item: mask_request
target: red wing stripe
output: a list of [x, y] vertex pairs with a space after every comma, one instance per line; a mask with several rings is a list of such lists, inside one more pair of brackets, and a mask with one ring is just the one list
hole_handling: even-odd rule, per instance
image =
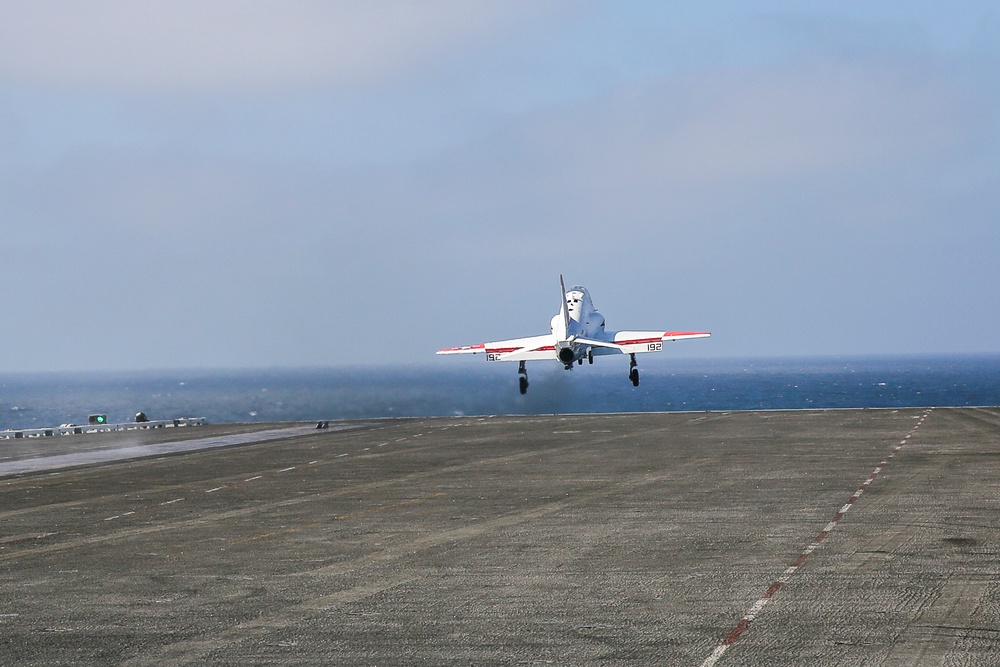
[[664, 332], [661, 336], [653, 338], [648, 338], [612, 341], [617, 345], [627, 345], [646, 344], [658, 342], [664, 339], [669, 338], [693, 336], [701, 336], [708, 335], [707, 332]]
[[[504, 354], [527, 349], [524, 347], [511, 347], [509, 348], [489, 348], [484, 351], [490, 354]], [[548, 351], [552, 351], [556, 348], [550, 345], [531, 349], [529, 351], [533, 352]]]
[[634, 339], [630, 340], [614, 341], [613, 343], [616, 345], [626, 346], [627, 345], [642, 344], [646, 344], [656, 342], [660, 342], [661, 338], [657, 337], [655, 338]]
[[464, 346], [445, 348], [439, 351], [441, 352], [455, 352], [467, 350], [480, 350], [485, 348], [485, 344], [476, 344], [478, 345]]

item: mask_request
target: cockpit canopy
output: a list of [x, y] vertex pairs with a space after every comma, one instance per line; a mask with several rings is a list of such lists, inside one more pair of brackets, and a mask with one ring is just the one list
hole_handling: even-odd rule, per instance
[[566, 292], [565, 296], [568, 310], [571, 315], [575, 315], [579, 313], [584, 304], [589, 304], [589, 309], [593, 309], [589, 293], [585, 287], [579, 286], [574, 286]]
[[[581, 286], [573, 286], [566, 291], [564, 295], [569, 319], [579, 324], [572, 325], [582, 327], [574, 332], [578, 335], [594, 335], [598, 332], [603, 332], [605, 326], [604, 317], [594, 308], [588, 289]], [[561, 314], [556, 314], [552, 320], [552, 331], [556, 332], [562, 326], [560, 322]]]

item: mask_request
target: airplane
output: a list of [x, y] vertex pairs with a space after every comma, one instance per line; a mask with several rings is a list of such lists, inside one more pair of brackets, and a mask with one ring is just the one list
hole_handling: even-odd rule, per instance
[[629, 379], [635, 387], [639, 385], [639, 374], [635, 354], [662, 351], [664, 342], [686, 339], [710, 337], [710, 332], [635, 331], [631, 330], [606, 331], [604, 318], [594, 306], [588, 290], [581, 286], [574, 286], [567, 292], [562, 274], [560, 275], [561, 297], [560, 310], [551, 320], [551, 333], [535, 336], [440, 349], [438, 355], [485, 353], [487, 361], [519, 361], [519, 386], [521, 395], [526, 394], [528, 386], [526, 360], [555, 360], [563, 364], [566, 370], [572, 370], [574, 363], [582, 365], [585, 358], [591, 365], [595, 356], [626, 354], [630, 356]]

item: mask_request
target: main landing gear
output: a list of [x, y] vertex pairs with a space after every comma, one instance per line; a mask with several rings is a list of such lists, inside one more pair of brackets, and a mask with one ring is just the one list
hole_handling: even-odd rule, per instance
[[[529, 385], [525, 361], [521, 360], [519, 364], [518, 372], [519, 376], [519, 390], [521, 395], [525, 395]], [[639, 384], [639, 373], [634, 352], [630, 357], [630, 362], [629, 379], [636, 388]], [[588, 362], [593, 363], [591, 354], [588, 354]], [[567, 370], [572, 368], [572, 362], [566, 366]], [[584, 359], [581, 359], [577, 362], [582, 365]]]

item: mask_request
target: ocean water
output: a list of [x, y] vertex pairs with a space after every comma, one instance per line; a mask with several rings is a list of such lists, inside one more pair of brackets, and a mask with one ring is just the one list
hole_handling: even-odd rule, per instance
[[111, 422], [129, 421], [141, 410], [151, 419], [201, 417], [212, 423], [234, 422], [327, 420], [384, 417], [824, 408], [859, 408], [1000, 405], [1000, 355], [992, 356], [696, 360], [640, 357], [641, 384], [634, 388], [627, 378], [627, 360], [602, 360], [567, 372], [555, 363], [528, 363], [530, 386], [527, 396], [518, 393], [516, 363], [487, 363], [480, 357], [447, 358], [433, 364], [406, 367], [158, 371], [16, 374], [0, 374], [0, 430], [49, 427], [67, 423], [85, 423], [88, 414], [105, 413]]

